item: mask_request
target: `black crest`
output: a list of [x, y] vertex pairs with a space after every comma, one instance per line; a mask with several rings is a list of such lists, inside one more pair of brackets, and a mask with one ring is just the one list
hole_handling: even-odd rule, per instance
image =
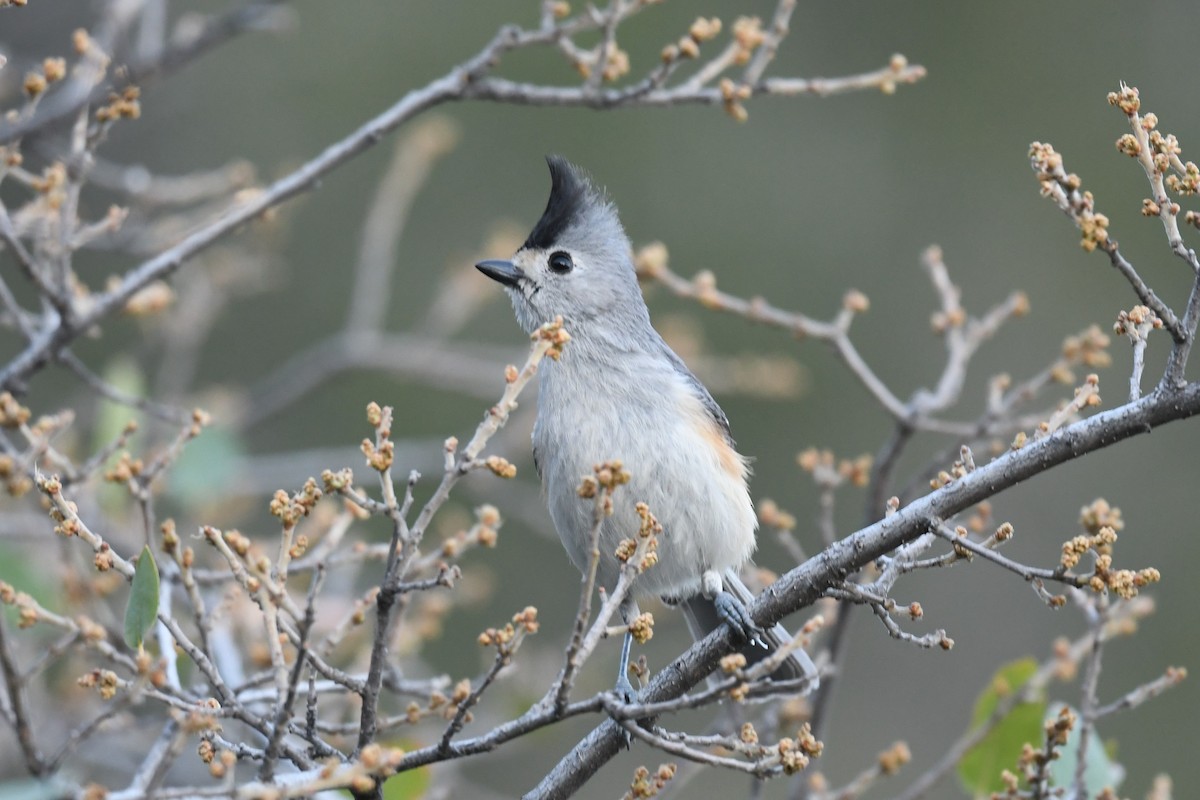
[[572, 164], [561, 156], [551, 155], [546, 158], [552, 180], [551, 191], [545, 211], [525, 241], [523, 248], [548, 249], [556, 243], [565, 229], [580, 216], [587, 204], [592, 188], [587, 178]]

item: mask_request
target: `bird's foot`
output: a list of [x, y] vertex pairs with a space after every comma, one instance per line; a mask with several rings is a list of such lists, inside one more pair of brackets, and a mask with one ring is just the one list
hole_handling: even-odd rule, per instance
[[[619, 675], [613, 691], [619, 701], [626, 705], [632, 705], [638, 701], [638, 692], [625, 674]], [[621, 732], [623, 739], [625, 749], [631, 749], [632, 739], [632, 735], [625, 727], [621, 727]]]
[[733, 631], [737, 636], [754, 645], [767, 648], [763, 639], [764, 633], [762, 628], [758, 626], [750, 616], [744, 604], [729, 592], [722, 590], [713, 596], [713, 602], [718, 615]]
[[627, 676], [621, 674], [618, 678], [613, 691], [621, 702], [627, 705], [633, 704], [637, 702], [639, 694], [630, 681]]

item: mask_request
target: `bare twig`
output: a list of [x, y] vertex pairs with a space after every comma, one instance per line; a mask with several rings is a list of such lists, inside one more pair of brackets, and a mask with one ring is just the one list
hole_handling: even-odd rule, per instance
[[43, 757], [34, 739], [23, 683], [19, 670], [14, 662], [5, 622], [4, 615], [0, 613], [0, 671], [3, 675], [7, 698], [7, 709], [11, 717], [11, 723], [27, 769], [32, 775], [39, 776], [48, 774], [49, 765]]

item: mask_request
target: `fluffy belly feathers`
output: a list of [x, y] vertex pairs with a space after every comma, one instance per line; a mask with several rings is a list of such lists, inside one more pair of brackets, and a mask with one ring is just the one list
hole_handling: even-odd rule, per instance
[[[615, 490], [613, 515], [603, 521], [600, 532], [598, 582], [611, 589], [618, 577], [618, 563], [613, 554], [620, 540], [633, 537], [639, 528], [635, 505], [645, 501], [664, 528], [659, 538], [659, 563], [640, 576], [634, 590], [641, 595], [684, 597], [699, 593], [701, 573], [710, 569], [738, 568], [749, 559], [755, 547], [756, 520], [745, 481], [746, 461], [731, 448], [722, 430], [684, 384], [652, 397], [585, 395], [578, 414], [554, 415], [556, 421], [573, 418], [580, 423], [572, 428], [549, 421], [540, 413], [534, 436], [551, 516], [570, 558], [582, 572], [589, 563], [589, 537], [594, 523], [592, 504], [576, 495], [578, 483], [603, 461], [620, 460], [631, 475], [630, 483]], [[677, 414], [663, 415], [663, 407], [678, 409]]]

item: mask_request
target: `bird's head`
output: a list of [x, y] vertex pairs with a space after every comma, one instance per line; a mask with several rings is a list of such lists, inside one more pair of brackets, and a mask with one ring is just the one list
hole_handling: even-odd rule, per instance
[[630, 243], [620, 223], [615, 207], [579, 168], [558, 155], [547, 158], [551, 176], [551, 192], [545, 211], [519, 250], [510, 260], [485, 260], [476, 265], [481, 272], [505, 286], [521, 326], [529, 332], [561, 315], [574, 333], [600, 317], [645, 316], [645, 308], [632, 263]]

